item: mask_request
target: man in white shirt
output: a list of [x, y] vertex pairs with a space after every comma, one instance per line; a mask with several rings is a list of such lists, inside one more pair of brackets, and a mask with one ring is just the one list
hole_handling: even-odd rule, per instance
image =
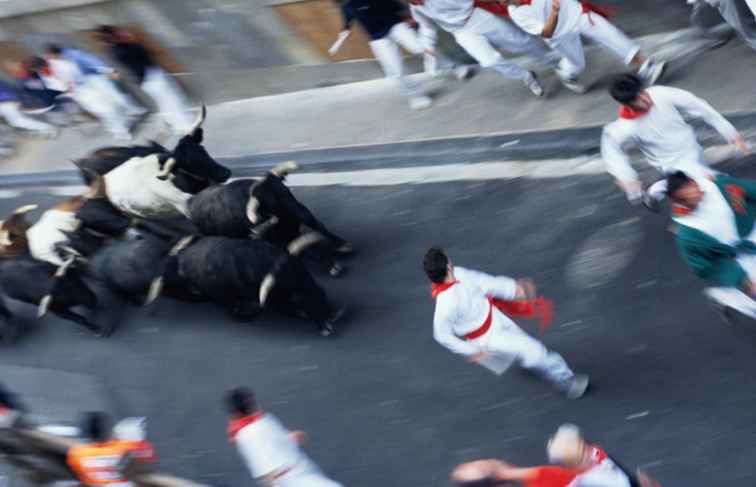
[[[457, 43], [484, 68], [492, 68], [507, 79], [520, 79], [534, 95], [541, 97], [546, 93], [535, 74], [504, 58], [497, 49], [502, 49], [512, 53], [521, 53], [528, 54], [542, 64], [556, 69], [559, 62], [550, 58], [547, 47], [539, 39], [524, 32], [506, 20], [483, 9], [475, 7], [473, 0], [408, 0], [410, 4], [411, 14], [421, 27], [421, 34], [434, 32], [437, 25], [454, 36]], [[435, 50], [435, 36], [425, 34], [426, 49]]]
[[606, 125], [602, 131], [601, 152], [607, 170], [625, 192], [629, 201], [634, 203], [642, 201], [653, 210], [665, 196], [666, 181], [662, 180], [652, 185], [644, 195], [642, 185], [630, 162], [627, 152], [632, 145], [638, 147], [649, 163], [664, 174], [682, 170], [693, 175], [710, 176], [713, 172], [705, 161], [702, 148], [698, 142], [693, 128], [684, 117], [700, 118], [719, 133], [726, 141], [745, 154], [749, 151], [746, 143], [735, 127], [705, 101], [684, 90], [663, 86], [656, 86], [646, 89], [642, 79], [632, 73], [615, 76], [609, 90], [612, 97], [620, 103], [619, 119]]
[[529, 34], [540, 36], [556, 51], [562, 56], [557, 73], [566, 87], [578, 93], [584, 93], [587, 89], [578, 81], [587, 66], [582, 41], [584, 37], [605, 47], [616, 54], [624, 63], [633, 67], [649, 84], [654, 84], [663, 71], [664, 62], [657, 63], [641, 54], [639, 44], [628, 37], [605, 18], [608, 12], [587, 2], [581, 4], [578, 0], [500, 0], [509, 6], [509, 13], [513, 22]]
[[443, 250], [434, 247], [427, 251], [423, 263], [425, 272], [432, 284], [432, 295], [436, 300], [434, 319], [434, 339], [454, 353], [464, 356], [471, 362], [480, 364], [497, 373], [502, 373], [513, 363], [537, 373], [567, 395], [571, 399], [577, 399], [583, 395], [588, 385], [588, 376], [575, 375], [560, 355], [546, 349], [544, 345], [524, 332], [499, 309], [499, 301], [517, 301], [532, 298], [535, 293], [533, 282], [525, 279], [517, 280], [501, 276], [494, 276], [452, 265]]
[[227, 394], [225, 400], [230, 417], [228, 429], [229, 438], [236, 447], [258, 485], [274, 487], [343, 487], [338, 483], [328, 478], [319, 468], [300, 448], [305, 439], [305, 434], [301, 431], [292, 432], [286, 429], [275, 416], [259, 409], [252, 392], [244, 388], [237, 388]]

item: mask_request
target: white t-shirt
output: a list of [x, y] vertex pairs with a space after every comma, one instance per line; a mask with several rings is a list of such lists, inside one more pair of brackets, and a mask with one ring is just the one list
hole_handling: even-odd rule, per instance
[[306, 458], [302, 452], [295, 440], [291, 438], [290, 433], [280, 422], [276, 417], [269, 413], [265, 413], [262, 417], [241, 429], [235, 437], [236, 446], [254, 478], [264, 477], [282, 469], [291, 469]]
[[[510, 5], [509, 10], [512, 21], [518, 25], [521, 29], [533, 35], [542, 35], [546, 23], [550, 15], [552, 6], [552, 0], [533, 0], [531, 4], [518, 6]], [[580, 18], [583, 12], [580, 3], [576, 0], [562, 0], [560, 6], [557, 25], [552, 38], [556, 38], [568, 33], [577, 31]]]

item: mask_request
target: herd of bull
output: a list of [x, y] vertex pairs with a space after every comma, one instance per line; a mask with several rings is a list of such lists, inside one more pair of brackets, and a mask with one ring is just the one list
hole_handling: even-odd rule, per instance
[[[35, 305], [40, 318], [49, 312], [84, 327], [101, 337], [111, 334], [113, 325], [97, 324], [73, 309], [81, 307], [94, 311], [98, 305], [98, 290], [102, 289], [129, 304], [149, 304], [162, 295], [185, 301], [207, 301], [216, 303], [242, 319], [251, 320], [267, 306], [315, 322], [323, 335], [330, 335], [342, 311], [333, 305], [304, 264], [306, 258], [326, 267], [334, 278], [343, 270], [336, 257], [353, 251], [350, 243], [330, 232], [284, 185], [287, 174], [298, 167], [294, 162], [281, 163], [261, 178], [229, 181], [232, 172], [215, 161], [203, 147], [203, 122], [207, 113], [204, 106], [194, 126], [171, 151], [159, 145], [102, 148], [75, 162], [88, 186], [86, 193], [67, 200], [45, 211], [36, 223], [30, 224], [25, 216], [37, 206], [29, 205], [20, 208], [0, 224], [0, 287], [3, 297]], [[0, 338], [11, 339], [18, 334], [18, 326], [7, 304], [0, 300]]]

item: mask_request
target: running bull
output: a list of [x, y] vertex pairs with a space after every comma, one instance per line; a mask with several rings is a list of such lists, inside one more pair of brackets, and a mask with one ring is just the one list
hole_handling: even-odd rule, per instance
[[343, 267], [334, 259], [334, 254], [349, 254], [352, 250], [352, 245], [332, 232], [320, 221], [315, 217], [309, 209], [297, 200], [285, 183], [285, 179], [288, 173], [299, 168], [296, 163], [291, 161], [277, 165], [261, 179], [243, 179], [224, 185], [212, 186], [193, 197], [189, 202], [190, 220], [203, 235], [248, 238], [251, 233], [283, 248], [302, 235], [302, 226], [307, 227], [325, 237], [325, 241], [318, 245], [310, 248], [305, 255], [327, 264], [330, 274], [335, 277], [341, 273]]
[[192, 130], [181, 139], [175, 149], [169, 152], [159, 145], [130, 147], [112, 147], [101, 149], [89, 156], [75, 162], [86, 180], [91, 182], [91, 173], [103, 175], [105, 179], [107, 196], [114, 206], [129, 215], [147, 219], [169, 219], [189, 215], [187, 205], [191, 196], [214, 184], [223, 183], [231, 177], [231, 171], [214, 160], [203, 147], [203, 130], [201, 126], [206, 116], [206, 110], [204, 106]]

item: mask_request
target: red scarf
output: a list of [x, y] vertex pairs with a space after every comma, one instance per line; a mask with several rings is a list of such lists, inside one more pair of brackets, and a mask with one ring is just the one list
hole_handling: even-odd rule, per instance
[[[478, 0], [474, 2], [475, 7], [483, 9], [501, 17], [510, 18], [509, 6], [496, 2], [489, 2]], [[583, 1], [581, 2], [583, 13], [595, 13], [605, 18], [609, 18], [616, 15], [616, 9], [611, 7], [604, 7], [593, 3], [589, 1]], [[532, 5], [532, 0], [522, 0], [520, 5]]]
[[647, 114], [649, 110], [640, 111], [636, 110], [631, 107], [626, 105], [622, 105], [619, 109], [619, 117], [625, 119], [632, 120], [637, 119]]
[[235, 441], [235, 437], [242, 429], [251, 424], [259, 420], [264, 416], [264, 412], [260, 411], [251, 415], [231, 421], [228, 426], [227, 431], [230, 441]]
[[[517, 300], [509, 301], [497, 299], [490, 299], [491, 304], [508, 316], [513, 317], [519, 317], [538, 320], [540, 333], [544, 333], [552, 323], [554, 315], [553, 308], [553, 301], [543, 297], [539, 297], [531, 300]], [[431, 288], [431, 296], [435, 299], [442, 293], [460, 281], [455, 281], [443, 283], [432, 283]]]

